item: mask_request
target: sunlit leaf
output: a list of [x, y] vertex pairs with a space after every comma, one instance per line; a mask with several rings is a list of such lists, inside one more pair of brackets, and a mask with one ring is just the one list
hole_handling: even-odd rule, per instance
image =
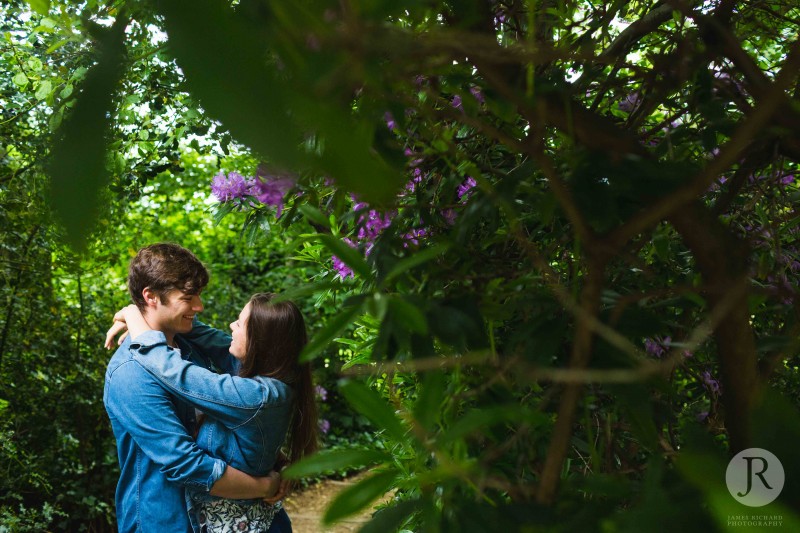
[[452, 246], [448, 243], [440, 243], [415, 253], [408, 257], [398, 262], [386, 276], [383, 283], [387, 283], [399, 275], [415, 267], [432, 260], [446, 252]]
[[419, 510], [422, 506], [420, 501], [415, 499], [401, 502], [395, 505], [378, 510], [370, 521], [363, 525], [358, 533], [385, 533], [394, 532], [415, 512]]
[[353, 449], [339, 449], [335, 450], [325, 450], [292, 465], [281, 473], [286, 477], [298, 478], [316, 475], [331, 471], [340, 470], [346, 468], [361, 467], [391, 460], [391, 456], [384, 452], [377, 450]]
[[393, 486], [398, 474], [395, 470], [385, 470], [375, 474], [342, 491], [330, 504], [323, 517], [323, 523], [328, 525], [353, 514], [363, 509], [375, 500], [390, 490]]
[[361, 382], [353, 380], [342, 380], [339, 387], [340, 391], [355, 409], [373, 423], [377, 428], [385, 430], [392, 438], [398, 441], [404, 441], [406, 431], [402, 423], [388, 403], [375, 391]]
[[47, 15], [49, 11], [50, 7], [50, 0], [28, 0], [29, 5], [30, 5], [32, 10], [41, 15]]

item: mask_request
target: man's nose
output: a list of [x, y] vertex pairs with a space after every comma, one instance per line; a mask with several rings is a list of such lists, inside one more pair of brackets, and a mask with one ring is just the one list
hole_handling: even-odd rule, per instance
[[191, 302], [191, 306], [193, 311], [197, 312], [201, 312], [205, 309], [204, 308], [202, 301], [199, 295], [194, 295]]

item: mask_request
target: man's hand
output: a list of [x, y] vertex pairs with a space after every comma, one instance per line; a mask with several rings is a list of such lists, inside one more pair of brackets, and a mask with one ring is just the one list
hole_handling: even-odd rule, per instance
[[274, 471], [272, 471], [265, 477], [258, 478], [259, 483], [263, 484], [264, 488], [264, 495], [263, 500], [269, 503], [273, 503], [281, 499], [275, 497], [280, 495], [279, 494], [282, 482], [281, 473]]
[[284, 499], [294, 488], [295, 480], [287, 479], [282, 478], [279, 473], [273, 471], [270, 475], [277, 474], [280, 480], [278, 490], [273, 496], [265, 498], [263, 499], [268, 503], [273, 504], [280, 500]]

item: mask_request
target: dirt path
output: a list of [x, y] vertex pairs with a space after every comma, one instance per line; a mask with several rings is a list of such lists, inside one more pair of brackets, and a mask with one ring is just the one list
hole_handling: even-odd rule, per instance
[[373, 510], [371, 507], [358, 514], [341, 521], [329, 528], [323, 528], [321, 524], [322, 517], [328, 505], [341, 491], [355, 483], [368, 474], [362, 473], [342, 481], [334, 480], [325, 480], [310, 487], [301, 492], [294, 493], [284, 500], [284, 505], [291, 520], [294, 533], [346, 533], [357, 532], [363, 524], [369, 521]]

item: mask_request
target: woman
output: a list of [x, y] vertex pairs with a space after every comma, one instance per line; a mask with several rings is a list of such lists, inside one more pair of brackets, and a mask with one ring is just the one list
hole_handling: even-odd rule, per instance
[[[151, 329], [136, 306], [131, 305], [118, 312], [114, 319], [127, 325], [135, 360], [174, 394], [204, 413], [205, 417], [198, 430], [197, 441], [200, 447], [234, 467], [255, 476], [266, 476], [275, 466], [281, 447], [288, 438], [288, 461], [294, 462], [316, 450], [317, 418], [310, 364], [299, 364], [299, 356], [308, 339], [301, 311], [290, 301], [274, 302], [274, 294], [255, 294], [231, 325], [232, 335], [230, 352], [240, 363], [239, 375], [217, 374], [182, 359], [179, 351], [163, 343], [145, 347], [136, 345], [136, 337]], [[281, 504], [270, 505], [260, 500], [227, 500], [196, 492], [188, 492], [187, 503], [191, 513], [204, 531], [267, 531]]]

